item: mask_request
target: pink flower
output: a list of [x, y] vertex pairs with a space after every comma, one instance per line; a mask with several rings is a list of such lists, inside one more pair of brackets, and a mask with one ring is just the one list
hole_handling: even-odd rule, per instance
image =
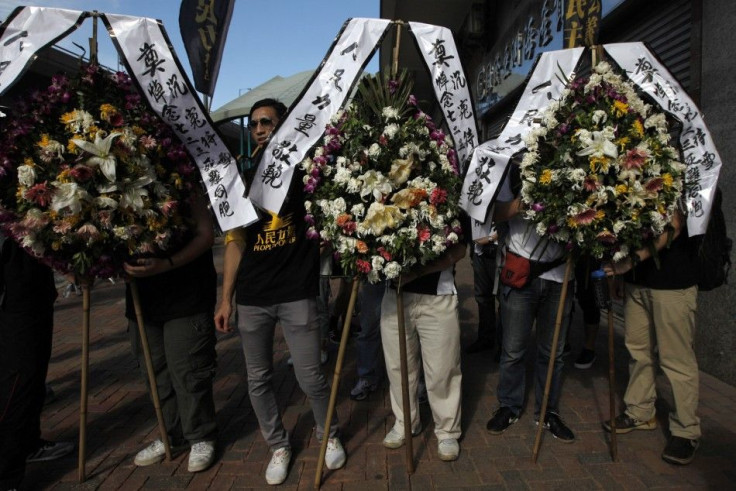
[[655, 193], [660, 191], [663, 187], [664, 180], [660, 177], [655, 177], [645, 183], [644, 188], [649, 192]]
[[591, 177], [587, 177], [584, 181], [583, 186], [586, 191], [596, 191], [599, 187], [600, 185], [597, 179]]
[[634, 169], [632, 168], [640, 169], [644, 164], [649, 155], [646, 152], [640, 149], [635, 148], [627, 151], [626, 157], [623, 163], [623, 167], [627, 169]]
[[89, 180], [93, 176], [94, 172], [90, 167], [80, 164], [79, 164], [72, 168], [69, 172], [74, 179], [79, 182], [83, 182]]
[[359, 272], [364, 273], [369, 273], [371, 270], [371, 266], [370, 262], [361, 259], [357, 259], [359, 260], [356, 260], [356, 267]]
[[588, 225], [592, 223], [596, 215], [596, 211], [593, 209], [589, 209], [582, 212], [573, 217], [573, 219], [577, 224], [582, 225]]
[[46, 180], [45, 182], [37, 184], [33, 186], [25, 192], [24, 198], [28, 200], [37, 204], [40, 206], [44, 207], [48, 206], [51, 200], [53, 194], [52, 190], [48, 188]]
[[617, 238], [613, 233], [607, 230], [603, 230], [596, 237], [598, 241], [604, 244], [613, 244], [616, 242]]
[[431, 233], [429, 229], [426, 227], [418, 227], [417, 230], [417, 236], [420, 243], [424, 243], [425, 242], [431, 237]]
[[440, 188], [435, 188], [432, 192], [430, 196], [430, 203], [434, 205], [438, 205], [444, 203], [447, 199], [447, 191]]
[[381, 257], [387, 261], [391, 261], [392, 256], [389, 252], [385, 250], [385, 248], [381, 246], [377, 250]]

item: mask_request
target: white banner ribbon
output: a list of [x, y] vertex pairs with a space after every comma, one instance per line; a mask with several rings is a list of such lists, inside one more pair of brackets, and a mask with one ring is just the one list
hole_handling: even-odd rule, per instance
[[126, 61], [130, 74], [137, 82], [152, 109], [171, 127], [185, 145], [198, 166], [207, 190], [215, 215], [222, 230], [228, 230], [255, 222], [258, 218], [252, 203], [245, 196], [245, 186], [239, 174], [235, 160], [214, 128], [186, 75], [174, 55], [163, 27], [155, 19], [106, 14], [102, 16], [118, 49]]
[[625, 71], [628, 78], [641, 90], [649, 95], [663, 110], [678, 119], [683, 125], [680, 137], [680, 144], [687, 167], [685, 176], [688, 232], [690, 236], [705, 234], [722, 161], [698, 108], [676, 80], [646, 47], [642, 42], [628, 43], [606, 44], [604, 48], [611, 58]]
[[585, 48], [576, 48], [542, 53], [528, 82], [519, 103], [498, 138], [486, 142], [476, 147], [473, 153], [470, 165], [464, 181], [459, 205], [472, 217], [481, 222], [485, 221], [488, 209], [495, 199], [500, 184], [506, 172], [510, 158], [524, 147], [523, 137], [533, 128], [540, 125], [538, 119], [551, 101], [559, 99], [563, 90], [575, 75], [575, 69]]
[[457, 151], [461, 175], [463, 173], [474, 148], [478, 143], [478, 130], [470, 92], [457, 48], [451, 31], [445, 27], [414, 22], [409, 22], [410, 29], [415, 37], [417, 44], [429, 71], [436, 98], [443, 112]]
[[53, 43], [78, 28], [84, 17], [88, 14], [82, 11], [37, 7], [18, 7], [0, 29], [0, 95], [12, 86], [33, 60], [36, 53], [41, 49]]
[[349, 20], [339, 35], [310, 85], [272, 135], [263, 153], [249, 196], [256, 204], [270, 211], [278, 213], [287, 194], [295, 168], [304, 158], [307, 153], [323, 134], [325, 127], [333, 115], [344, 105], [358, 76], [382, 39], [391, 21], [382, 19], [354, 18]]

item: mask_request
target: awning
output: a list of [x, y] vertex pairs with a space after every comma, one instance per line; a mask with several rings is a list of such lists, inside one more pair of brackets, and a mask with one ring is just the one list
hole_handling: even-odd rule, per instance
[[215, 123], [248, 116], [251, 106], [256, 102], [262, 99], [269, 98], [277, 99], [289, 107], [302, 92], [313, 75], [315, 70], [309, 70], [286, 77], [277, 76], [250, 90], [248, 92], [225, 104], [211, 113], [210, 116]]

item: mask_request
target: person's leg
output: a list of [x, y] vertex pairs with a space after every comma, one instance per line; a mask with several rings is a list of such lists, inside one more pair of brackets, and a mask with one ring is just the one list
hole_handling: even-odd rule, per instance
[[[317, 320], [316, 303], [312, 298], [298, 301], [280, 304], [276, 305], [276, 312], [292, 357], [295, 374], [301, 388], [309, 400], [314, 416], [317, 430], [316, 435], [318, 439], [322, 438], [329, 405], [330, 389], [320, 363], [320, 334]], [[334, 438], [339, 432], [337, 415], [335, 412], [331, 421], [330, 436]]]
[[272, 385], [273, 367], [273, 343], [275, 326], [277, 321], [276, 308], [272, 306], [265, 307], [237, 305], [238, 317], [238, 329], [240, 333], [242, 347], [244, 352], [248, 379], [248, 388], [250, 400], [257, 418], [262, 435], [272, 450], [290, 446], [288, 433], [284, 428]]
[[[184, 444], [184, 436], [182, 432], [178, 402], [167, 364], [163, 330], [163, 325], [144, 321], [144, 326], [149, 347], [160, 402], [160, 406], [170, 442], [172, 446], [179, 446]], [[141, 346], [138, 325], [135, 320], [128, 319], [128, 328], [132, 351], [138, 363], [141, 376], [150, 392], [149, 380], [143, 350]]]
[[[563, 285], [553, 281], [538, 279], [541, 290], [541, 295], [536, 324], [537, 348], [537, 353], [535, 371], [535, 418], [539, 417], [553, 342], [557, 315], [563, 290]], [[573, 283], [568, 283], [560, 326], [551, 382], [548, 397], [547, 412], [558, 413], [559, 399], [561, 391], [562, 373], [564, 366], [564, 347], [567, 337], [568, 320], [572, 309], [572, 295]]]
[[499, 368], [500, 373], [497, 394], [500, 406], [510, 408], [517, 417], [522, 410], [525, 391], [525, 380], [526, 370], [524, 359], [539, 302], [540, 279], [536, 279], [522, 289], [517, 289], [506, 286], [501, 287], [500, 306], [502, 314], [503, 325], [502, 349]]
[[361, 330], [356, 340], [356, 364], [358, 377], [365, 379], [369, 384], [376, 385], [380, 380], [384, 371], [382, 356], [380, 327], [381, 311], [381, 304], [386, 287], [385, 281], [374, 284], [364, 282], [360, 287], [361, 320], [360, 318]]
[[[402, 389], [398, 327], [397, 299], [396, 290], [389, 288], [385, 294], [381, 306], [381, 336], [387, 375], [389, 383], [391, 407], [395, 418], [394, 428], [399, 435], [404, 435], [404, 416], [402, 398]], [[419, 369], [419, 344], [415, 326], [408, 312], [412, 307], [411, 300], [416, 294], [404, 293], [404, 313], [405, 320], [408, 378], [408, 387], [410, 402], [410, 416], [412, 432], [419, 432], [421, 425], [418, 411], [417, 390], [417, 380]]]
[[213, 314], [208, 312], [165, 322], [163, 329], [165, 354], [168, 368], [176, 395], [183, 436], [191, 444], [203, 441], [216, 441], [217, 431], [213, 393], [213, 381], [216, 370], [215, 331]]
[[450, 438], [457, 439], [461, 436], [461, 389], [462, 377], [460, 363], [460, 332], [457, 309], [457, 295], [434, 296], [430, 295], [415, 295], [417, 301], [412, 305], [409, 314], [413, 319], [419, 337], [428, 398], [435, 425], [434, 431], [438, 441]]
[[45, 391], [45, 383], [51, 351], [53, 324], [53, 311], [40, 311], [29, 314], [12, 314], [0, 312], [0, 488], [14, 488], [19, 485], [25, 473], [26, 457], [38, 447], [41, 442], [40, 435], [40, 419]]
[[625, 334], [625, 344], [631, 358], [629, 365], [629, 380], [624, 397], [627, 415], [639, 421], [649, 421], [654, 418], [656, 397], [655, 382], [656, 372], [655, 362], [656, 356], [654, 352], [655, 344], [655, 334], [652, 316], [652, 305], [651, 290], [627, 283], [624, 306]]
[[697, 441], [701, 436], [700, 422], [697, 412], [699, 397], [699, 374], [697, 361], [693, 347], [697, 298], [697, 288], [693, 286], [687, 289], [677, 290], [652, 290], [653, 306], [652, 313], [657, 339], [659, 364], [671, 384], [674, 401], [674, 408], [669, 417], [669, 427], [671, 435]]
[[479, 321], [476, 341], [466, 348], [466, 353], [473, 353], [488, 350], [493, 348], [496, 336], [496, 302], [493, 292], [496, 269], [495, 262], [495, 254], [489, 249], [486, 253], [480, 254], [472, 253], [472, 260], [474, 279], [474, 294], [478, 310]]

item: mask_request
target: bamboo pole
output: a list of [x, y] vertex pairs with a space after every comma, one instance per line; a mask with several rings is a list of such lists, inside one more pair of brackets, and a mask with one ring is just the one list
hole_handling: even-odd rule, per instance
[[88, 382], [89, 348], [90, 304], [90, 285], [86, 282], [82, 282], [81, 285], [83, 296], [83, 313], [82, 336], [81, 382], [80, 397], [80, 417], [79, 432], [78, 455], [78, 477], [79, 483], [83, 483], [86, 478], [86, 430], [87, 416]]
[[167, 461], [172, 459], [171, 449], [166, 427], [160, 403], [155, 373], [153, 365], [142, 313], [139, 289], [135, 279], [131, 279], [129, 284], [135, 312], [140, 342], [143, 351], [148, 377], [150, 390], [159, 427], [160, 436], [164, 446]]
[[352, 288], [347, 311], [345, 315], [343, 328], [336, 362], [334, 370], [333, 379], [323, 435], [318, 458], [317, 468], [315, 476], [314, 486], [315, 490], [320, 488], [322, 475], [332, 418], [334, 413], [344, 357], [345, 350], [347, 345], [355, 303], [356, 303], [360, 280], [356, 277], [352, 281]]
[[402, 403], [404, 430], [407, 472], [409, 474], [413, 474], [414, 470], [412, 433], [411, 422], [411, 409], [408, 382], [408, 368], [406, 342], [406, 334], [404, 318], [403, 292], [400, 280], [397, 289], [397, 313], [399, 342]]
[[544, 392], [535, 441], [533, 449], [533, 462], [536, 463], [541, 443], [541, 437], [544, 427], [544, 422], [548, 401], [552, 377], [557, 351], [557, 347], [566, 298], [569, 280], [573, 264], [573, 258], [570, 256], [567, 261], [557, 313], [549, 361], [548, 365]]

